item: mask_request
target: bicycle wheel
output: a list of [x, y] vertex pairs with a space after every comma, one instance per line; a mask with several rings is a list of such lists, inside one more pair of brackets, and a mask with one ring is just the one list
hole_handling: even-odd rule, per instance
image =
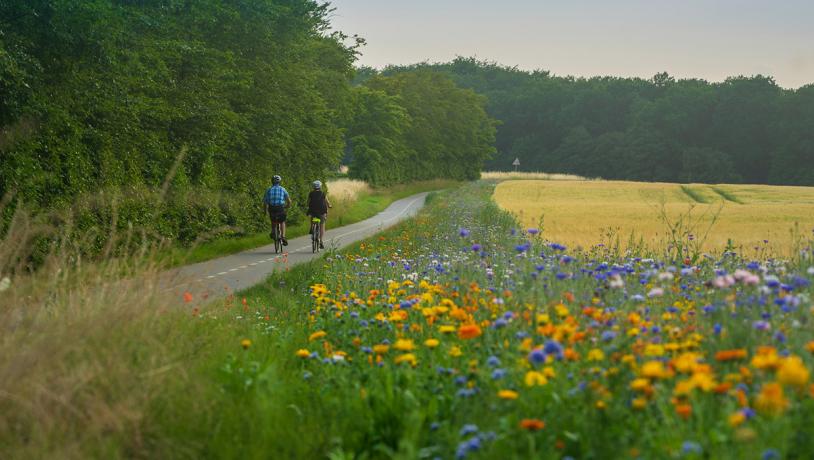
[[280, 253], [282, 250], [282, 241], [280, 236], [281, 230], [280, 232], [280, 227], [278, 223], [275, 223], [273, 227], [273, 231], [275, 248], [275, 253]]
[[318, 241], [319, 243], [319, 229], [318, 225], [316, 225], [312, 224], [312, 230], [311, 234], [312, 244], [312, 252], [316, 254], [319, 250]]

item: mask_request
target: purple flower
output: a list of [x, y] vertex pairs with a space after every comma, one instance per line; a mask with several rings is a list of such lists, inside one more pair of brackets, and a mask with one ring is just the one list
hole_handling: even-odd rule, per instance
[[476, 252], [480, 251], [482, 247], [480, 244], [476, 243], [472, 245], [471, 248], [472, 251]]
[[473, 424], [465, 424], [461, 429], [459, 433], [461, 437], [476, 433], [479, 431], [477, 425]]
[[557, 360], [562, 359], [564, 355], [564, 350], [561, 344], [554, 340], [549, 340], [544, 343], [543, 352], [547, 355], [554, 355]]
[[539, 233], [539, 230], [536, 228], [529, 228], [528, 230], [527, 228], [527, 233], [531, 235], [535, 235]]
[[527, 358], [530, 363], [535, 364], [543, 364], [546, 359], [546, 355], [544, 351], [540, 349], [534, 349], [529, 353]]
[[469, 230], [465, 228], [461, 228], [459, 231], [460, 238], [461, 237], [467, 237], [470, 235], [470, 231]]
[[753, 324], [753, 328], [757, 330], [764, 331], [768, 330], [772, 327], [771, 326], [769, 322], [760, 320], [762, 321], [755, 321]]

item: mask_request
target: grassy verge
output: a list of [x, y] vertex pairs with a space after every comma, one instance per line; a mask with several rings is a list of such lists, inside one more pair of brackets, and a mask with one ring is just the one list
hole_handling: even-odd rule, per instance
[[[361, 193], [354, 202], [340, 201], [336, 202], [330, 212], [330, 221], [329, 225], [335, 227], [352, 224], [369, 218], [380, 212], [396, 200], [421, 192], [437, 190], [458, 186], [460, 182], [445, 180], [435, 180], [403, 184]], [[239, 237], [209, 241], [189, 248], [175, 247], [167, 251], [166, 258], [168, 266], [175, 266], [201, 262], [226, 255], [270, 244], [268, 234], [265, 232]], [[289, 225], [286, 232], [288, 237], [292, 238], [308, 234], [308, 223], [303, 221], [295, 225]]]
[[491, 186], [476, 184], [431, 201], [420, 215], [367, 240], [271, 277], [265, 282], [222, 302], [195, 299], [181, 304], [138, 286], [110, 290], [98, 270], [57, 261], [42, 271], [49, 284], [13, 279], [0, 304], [0, 458], [435, 458], [606, 458], [608, 451], [645, 458], [811, 458], [814, 453], [814, 402], [807, 369], [812, 369], [809, 299], [814, 295], [811, 245], [802, 263], [786, 264], [776, 260], [751, 263], [730, 255], [692, 267], [674, 266], [675, 261], [618, 256], [606, 250], [574, 251], [515, 230], [516, 223], [489, 200]]

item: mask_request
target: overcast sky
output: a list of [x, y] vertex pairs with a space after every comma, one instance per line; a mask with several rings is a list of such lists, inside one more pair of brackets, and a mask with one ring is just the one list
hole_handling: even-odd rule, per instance
[[793, 88], [814, 82], [814, 0], [493, 0], [330, 0], [336, 9], [332, 17], [333, 27], [350, 35], [358, 34], [367, 40], [359, 64], [380, 68], [388, 64], [405, 64], [423, 61], [449, 61], [457, 55], [472, 56], [526, 69], [546, 69], [558, 75], [592, 76], [602, 75], [650, 77], [661, 70], [677, 77], [698, 77], [718, 82], [732, 75], [772, 75], [782, 87]]

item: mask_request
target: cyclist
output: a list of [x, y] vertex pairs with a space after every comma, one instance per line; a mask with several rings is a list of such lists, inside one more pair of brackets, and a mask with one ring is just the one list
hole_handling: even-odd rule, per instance
[[291, 204], [291, 200], [286, 189], [280, 185], [282, 180], [280, 175], [274, 175], [272, 179], [272, 186], [268, 188], [264, 195], [263, 199], [265, 212], [269, 215], [272, 225], [276, 222], [280, 222], [281, 232], [281, 241], [283, 245], [289, 245], [285, 236], [286, 232], [286, 210]]
[[312, 183], [312, 190], [309, 194], [308, 199], [308, 215], [311, 217], [315, 217], [320, 218], [319, 248], [324, 249], [323, 240], [328, 209], [332, 207], [326, 195], [322, 190], [322, 184], [318, 179]]

